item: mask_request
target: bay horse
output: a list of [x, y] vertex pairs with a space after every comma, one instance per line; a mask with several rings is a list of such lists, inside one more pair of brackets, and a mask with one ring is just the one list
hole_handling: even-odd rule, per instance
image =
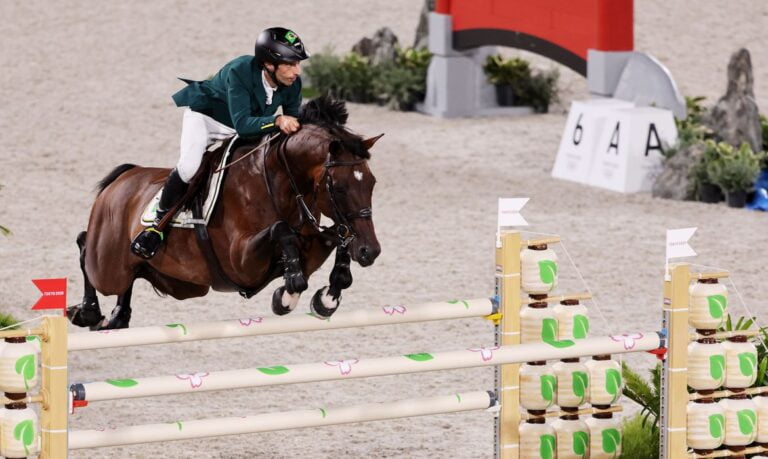
[[[130, 322], [132, 289], [135, 279], [144, 278], [159, 292], [180, 300], [206, 295], [211, 288], [221, 291], [239, 291], [245, 298], [254, 295], [282, 275], [285, 281], [272, 295], [272, 311], [280, 316], [295, 309], [302, 292], [308, 288], [307, 280], [336, 249], [335, 263], [328, 286], [318, 289], [311, 301], [311, 309], [317, 316], [328, 317], [339, 307], [342, 290], [352, 285], [351, 259], [363, 267], [373, 264], [380, 251], [371, 216], [372, 195], [375, 179], [368, 165], [369, 151], [381, 136], [364, 139], [345, 128], [348, 115], [344, 102], [322, 97], [303, 105], [300, 116], [301, 129], [288, 137], [281, 133], [254, 152], [254, 144], [234, 146], [218, 203], [207, 225], [208, 257], [203, 242], [197, 239], [193, 229], [172, 228], [165, 244], [151, 260], [145, 260], [131, 253], [130, 241], [141, 230], [140, 215], [168, 177], [169, 169], [141, 167], [129, 164], [118, 166], [100, 182], [87, 227], [77, 238], [85, 287], [82, 304], [68, 308], [67, 314], [73, 324], [96, 329], [127, 328]], [[102, 316], [96, 292], [106, 295], [118, 295], [117, 303], [109, 318]], [[330, 228], [319, 226], [321, 214], [335, 222]], [[218, 270], [212, 268], [211, 252]]]

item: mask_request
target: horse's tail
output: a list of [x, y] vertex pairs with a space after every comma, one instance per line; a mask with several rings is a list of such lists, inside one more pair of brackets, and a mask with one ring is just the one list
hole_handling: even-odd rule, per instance
[[113, 169], [112, 171], [99, 182], [96, 188], [99, 194], [108, 186], [113, 182], [121, 175], [127, 171], [138, 166], [131, 164], [122, 164]]

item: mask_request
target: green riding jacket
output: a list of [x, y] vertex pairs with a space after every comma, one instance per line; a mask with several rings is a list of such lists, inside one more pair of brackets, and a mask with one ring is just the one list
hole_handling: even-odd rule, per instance
[[271, 106], [266, 104], [266, 95], [262, 81], [261, 70], [254, 56], [241, 56], [229, 62], [214, 76], [208, 81], [195, 81], [180, 79], [188, 85], [172, 96], [176, 105], [180, 107], [188, 107], [193, 110], [205, 114], [226, 125], [235, 129], [239, 136], [248, 137], [271, 133], [278, 129], [275, 124], [275, 113], [278, 107], [282, 105], [284, 115], [298, 117], [301, 101], [301, 81], [299, 77], [290, 87], [279, 87], [273, 94]]

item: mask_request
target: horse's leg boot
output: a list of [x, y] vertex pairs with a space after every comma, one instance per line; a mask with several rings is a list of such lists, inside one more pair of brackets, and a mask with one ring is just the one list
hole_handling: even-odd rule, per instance
[[321, 317], [330, 317], [337, 310], [341, 300], [341, 290], [351, 287], [353, 279], [350, 268], [351, 258], [346, 248], [337, 247], [335, 263], [329, 278], [330, 285], [318, 290], [314, 295], [310, 303], [312, 312]]
[[104, 318], [101, 312], [97, 297], [90, 298], [85, 295], [81, 304], [67, 308], [67, 316], [72, 324], [81, 327], [92, 327], [96, 326], [102, 322]]
[[158, 227], [161, 221], [169, 211], [172, 208], [180, 201], [186, 192], [189, 185], [182, 180], [177, 170], [173, 168], [163, 188], [157, 208], [155, 220], [153, 225], [145, 229], [135, 237], [131, 244], [131, 251], [135, 254], [145, 259], [149, 259], [153, 257], [160, 248], [165, 239], [165, 230]]
[[284, 222], [278, 222], [273, 226], [271, 236], [273, 241], [276, 241], [280, 246], [282, 254], [281, 262], [283, 267], [283, 275], [285, 282], [285, 287], [288, 294], [302, 293], [308, 288], [308, 284], [302, 270], [300, 254], [300, 242], [298, 237], [292, 229]]

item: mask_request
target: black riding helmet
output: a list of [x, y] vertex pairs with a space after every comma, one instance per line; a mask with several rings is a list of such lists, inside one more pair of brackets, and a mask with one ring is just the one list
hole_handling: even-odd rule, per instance
[[259, 34], [255, 46], [255, 56], [261, 63], [268, 62], [275, 64], [297, 62], [308, 58], [309, 54], [305, 49], [302, 41], [296, 33], [288, 29], [280, 27], [267, 28]]

